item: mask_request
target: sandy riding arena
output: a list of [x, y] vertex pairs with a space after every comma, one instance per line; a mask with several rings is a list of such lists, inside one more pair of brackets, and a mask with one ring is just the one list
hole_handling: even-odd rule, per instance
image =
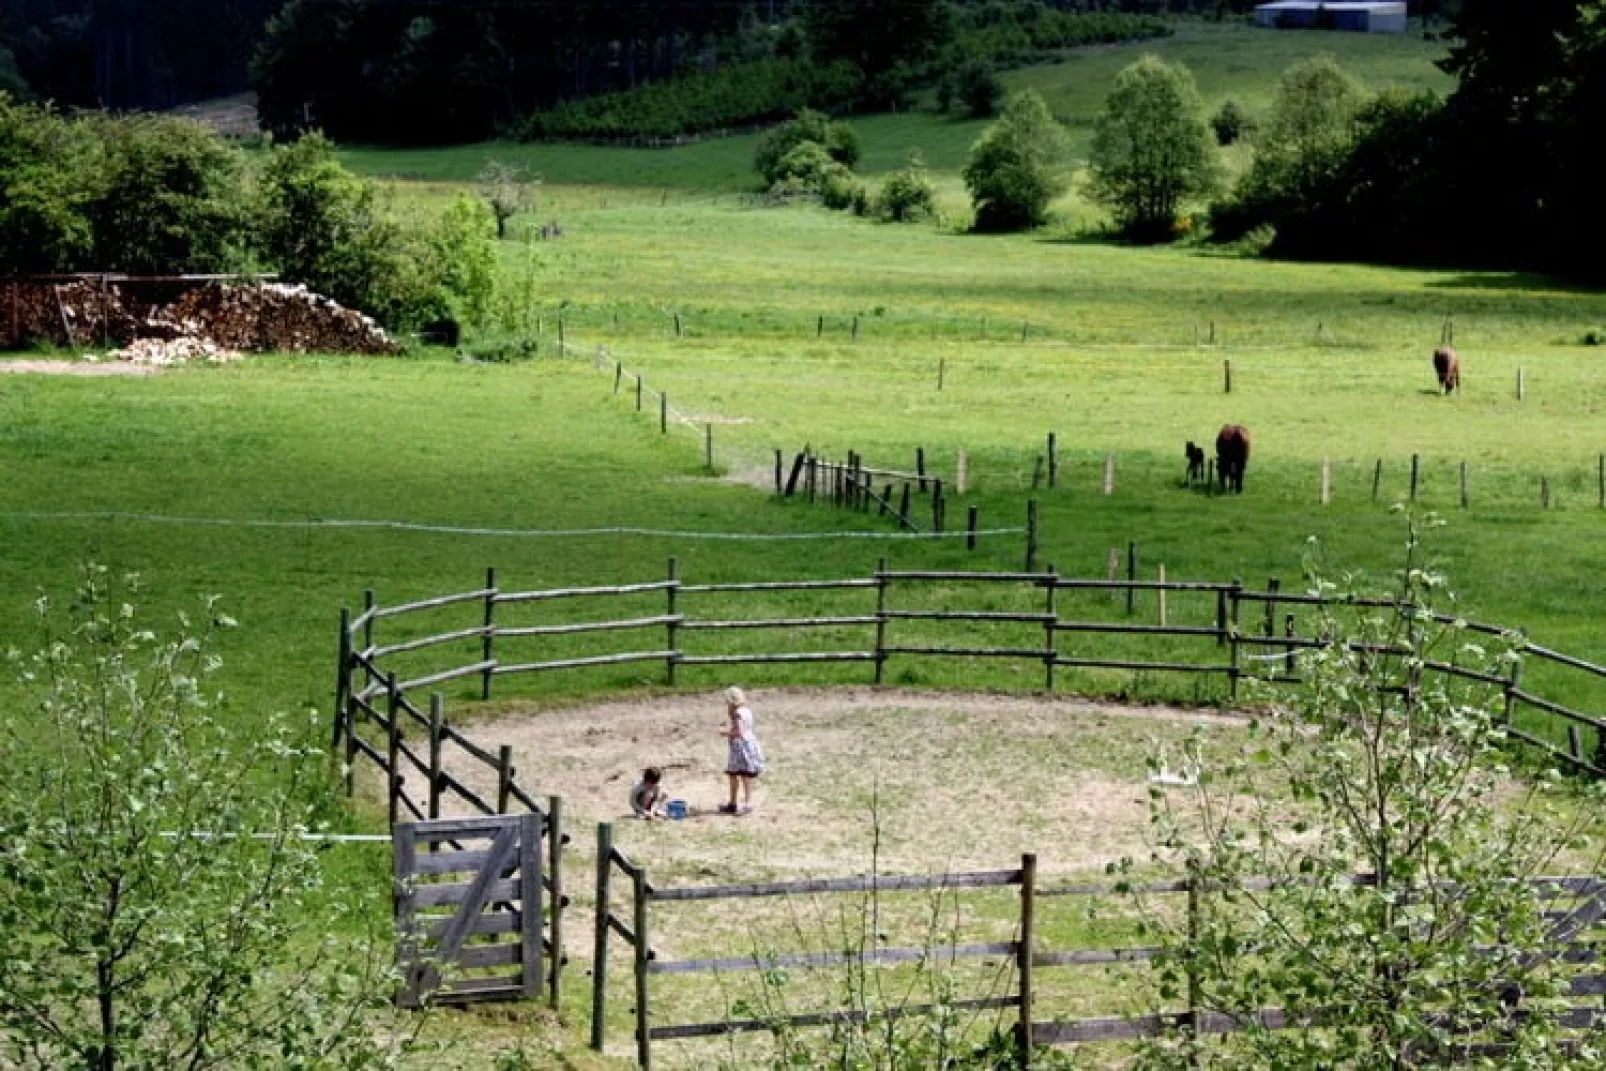
[[[576, 852], [589, 856], [596, 821], [616, 821], [616, 842], [666, 884], [859, 874], [868, 869], [876, 825], [880, 830], [880, 869], [891, 874], [1006, 867], [1024, 851], [1036, 851], [1046, 872], [1089, 873], [1124, 855], [1142, 856], [1147, 818], [1145, 757], [1158, 745], [1177, 745], [1199, 723], [1233, 736], [1238, 721], [1206, 712], [1101, 704], [1077, 700], [846, 689], [754, 690], [749, 697], [769, 767], [756, 790], [756, 814], [734, 818], [716, 813], [725, 796], [724, 707], [720, 693], [624, 700], [540, 712], [511, 702], [493, 717], [459, 726], [484, 747], [512, 745], [520, 783], [537, 792], [562, 795]], [[669, 795], [687, 801], [691, 814], [685, 821], [644, 823], [629, 819], [628, 794], [643, 766], [664, 766]], [[495, 795], [494, 775], [470, 761], [450, 770], [488, 798]]]

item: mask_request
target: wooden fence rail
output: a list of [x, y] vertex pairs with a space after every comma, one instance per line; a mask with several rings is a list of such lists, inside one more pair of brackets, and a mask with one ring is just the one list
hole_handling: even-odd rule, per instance
[[[341, 672], [337, 701], [343, 712], [349, 695], [373, 705], [389, 690], [387, 665], [399, 656], [438, 650], [474, 651], [479, 657], [395, 681], [403, 711], [421, 726], [428, 721], [406, 696], [455, 680], [478, 677], [482, 699], [490, 697], [495, 679], [521, 675], [659, 662], [670, 685], [681, 668], [759, 665], [870, 664], [873, 683], [882, 684], [890, 660], [911, 658], [1022, 659], [1042, 664], [1043, 691], [1053, 692], [1057, 668], [1217, 677], [1235, 698], [1244, 679], [1297, 684], [1300, 653], [1327, 646], [1318, 628], [1300, 634], [1295, 615], [1318, 610], [1383, 609], [1397, 605], [1386, 598], [1333, 597], [1281, 589], [1274, 578], [1263, 591], [1247, 588], [1241, 581], [1155, 580], [1137, 577], [1133, 553], [1128, 577], [1078, 578], [1047, 571], [892, 570], [884, 560], [870, 577], [686, 584], [671, 558], [665, 579], [649, 582], [502, 592], [493, 583], [463, 593], [381, 607], [369, 592], [362, 613], [343, 612], [339, 641]], [[1511, 739], [1579, 772], [1606, 776], [1606, 716], [1554, 698], [1522, 678], [1520, 662], [1506, 675], [1434, 659], [1426, 668], [1435, 673], [1500, 689]], [[862, 591], [873, 594], [873, 602], [828, 613], [753, 615], [701, 612], [702, 597]], [[686, 636], [860, 629], [864, 638], [841, 647], [838, 640], [803, 650], [688, 650]], [[584, 614], [556, 623], [525, 624], [494, 620], [493, 608], [542, 603], [661, 598], [662, 610], [617, 617]], [[1484, 635], [1509, 636], [1524, 659], [1606, 681], [1606, 666], [1530, 642], [1506, 627], [1433, 612], [1431, 620]], [[1000, 609], [896, 605], [901, 595], [933, 591], [951, 599], [955, 585], [1009, 588], [1037, 593], [1038, 608]], [[423, 636], [405, 636], [381, 645], [374, 640], [376, 622], [483, 605], [484, 618]], [[509, 658], [505, 644], [533, 644], [575, 637], [652, 632], [664, 630], [649, 642], [534, 657]], [[1131, 620], [1139, 593], [1160, 600], [1167, 594], [1214, 600], [1214, 612], [1200, 622]], [[1040, 642], [975, 643], [973, 636], [946, 643], [932, 632], [980, 626], [1040, 627]], [[1056, 594], [1106, 595], [1126, 603], [1128, 620], [1097, 620], [1056, 601]], [[1098, 639], [1171, 642], [1157, 657], [1097, 644]], [[496, 759], [448, 730], [448, 738], [488, 766]], [[345, 722], [338, 718], [332, 733], [338, 745]], [[1513, 722], [1518, 710], [1532, 713], [1521, 726]]]
[[[1139, 1039], [1176, 1033], [1193, 1040], [1243, 1031], [1251, 1022], [1271, 1031], [1298, 1028], [1320, 1020], [1317, 1015], [1292, 1016], [1275, 1007], [1235, 1015], [1207, 1007], [1200, 984], [1185, 986], [1183, 1009], [1159, 1013], [1040, 1021], [1033, 1018], [1037, 970], [1147, 963], [1162, 954], [1158, 946], [1053, 950], [1040, 947], [1035, 924], [1038, 901], [1045, 897], [1184, 896], [1184, 934], [1199, 934], [1203, 898], [1215, 890], [1196, 876], [1144, 884], [1135, 889], [1112, 883], [1039, 886], [1036, 855], [1024, 854], [1017, 869], [934, 875], [898, 876], [879, 875], [710, 886], [654, 888], [646, 870], [613, 845], [613, 827], [605, 822], [598, 825], [598, 895], [596, 900], [591, 1045], [601, 1053], [606, 1041], [607, 979], [611, 936], [621, 938], [632, 952], [636, 1056], [639, 1067], [651, 1068], [654, 1042], [821, 1026], [923, 1015], [937, 1011], [936, 1006], [908, 1005], [877, 1009], [789, 1014], [767, 1019], [727, 1019], [689, 1023], [652, 1023], [652, 977], [765, 972], [781, 969], [814, 970], [1007, 957], [1015, 962], [1014, 993], [956, 1000], [943, 1005], [944, 1010], [1016, 1009], [1015, 1051], [1019, 1067], [1032, 1068], [1036, 1048]], [[704, 901], [853, 893], [879, 895], [924, 891], [948, 892], [1009, 887], [1020, 889], [1014, 940], [946, 943], [904, 948], [877, 945], [859, 951], [755, 952], [742, 955], [666, 960], [650, 945], [652, 906]], [[1606, 883], [1589, 877], [1541, 877], [1528, 882], [1540, 895], [1575, 901], [1573, 907], [1551, 911], [1553, 950], [1545, 954], [1570, 964], [1594, 964], [1600, 957], [1600, 948], [1579, 938], [1606, 914]], [[1606, 994], [1606, 974], [1584, 972], [1570, 977], [1567, 992], [1574, 998]], [[1568, 1029], [1588, 1028], [1606, 1019], [1606, 1012], [1576, 1007], [1559, 1011], [1557, 1024]], [[611, 892], [615, 869], [629, 882], [630, 921], [615, 912]], [[1261, 890], [1295, 883], [1250, 878], [1240, 887]], [[1360, 873], [1348, 879], [1354, 885], [1374, 885], [1374, 876]]]

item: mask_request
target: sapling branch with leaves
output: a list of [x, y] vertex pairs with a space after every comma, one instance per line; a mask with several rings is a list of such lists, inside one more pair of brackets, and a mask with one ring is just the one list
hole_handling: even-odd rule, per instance
[[[1501, 684], [1521, 657], [1521, 636], [1479, 636], [1458, 616], [1445, 577], [1426, 560], [1421, 531], [1437, 520], [1408, 515], [1404, 562], [1387, 597], [1362, 606], [1355, 577], [1331, 582], [1312, 557], [1305, 566], [1321, 644], [1298, 654], [1297, 689], [1264, 687], [1243, 749], [1227, 757], [1211, 753], [1200, 736], [1189, 743], [1186, 765], [1199, 771], [1192, 785], [1152, 784], [1150, 806], [1155, 862], [1188, 873], [1198, 893], [1191, 926], [1142, 896], [1146, 925], [1162, 951], [1155, 964], [1160, 1005], [1172, 1011], [1186, 994], [1194, 1011], [1226, 1014], [1242, 1031], [1205, 1043], [1183, 1029], [1144, 1048], [1146, 1066], [1174, 1066], [1184, 1057], [1216, 1067], [1435, 1067], [1482, 1056], [1503, 1067], [1598, 1066], [1601, 1051], [1589, 1033], [1565, 1041], [1556, 1021], [1568, 991], [1566, 956], [1568, 891], [1533, 880], [1544, 876], [1601, 874], [1596, 786], [1566, 781], [1553, 769], [1512, 768]], [[1285, 1012], [1288, 1028], [1275, 1030], [1256, 1016], [1265, 1008]]]
[[312, 826], [315, 786], [326, 777], [322, 755], [305, 744], [316, 728], [272, 716], [241, 732], [223, 724], [214, 635], [234, 624], [211, 599], [197, 619], [181, 615], [169, 636], [147, 626], [134, 607], [137, 585], [90, 565], [73, 599], [61, 610], [43, 596], [37, 604], [43, 643], [32, 656], [9, 652], [28, 703], [0, 707], [0, 945], [0, 1066], [30, 1068], [377, 1068], [391, 1065], [416, 1028], [389, 1020], [388, 906], [347, 901], [326, 888], [323, 863], [303, 836]]

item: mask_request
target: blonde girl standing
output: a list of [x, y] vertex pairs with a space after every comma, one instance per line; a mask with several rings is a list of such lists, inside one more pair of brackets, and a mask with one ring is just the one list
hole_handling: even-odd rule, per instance
[[[728, 723], [722, 733], [728, 741], [727, 775], [729, 791], [729, 802], [718, 809], [725, 814], [748, 814], [752, 812], [752, 781], [764, 773], [765, 765], [762, 749], [754, 730], [754, 718], [741, 688], [732, 685], [725, 693]], [[738, 808], [738, 793], [740, 789], [742, 803]]]

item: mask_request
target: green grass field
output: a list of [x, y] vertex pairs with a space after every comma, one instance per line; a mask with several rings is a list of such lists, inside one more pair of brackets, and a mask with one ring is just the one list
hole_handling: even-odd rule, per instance
[[[1109, 549], [1138, 543], [1145, 576], [1294, 582], [1314, 536], [1332, 567], [1383, 579], [1400, 560], [1404, 526], [1389, 506], [1405, 496], [1411, 454], [1422, 456], [1421, 505], [1448, 515], [1430, 544], [1475, 616], [1529, 629], [1537, 641], [1606, 662], [1598, 559], [1606, 512], [1596, 507], [1597, 456], [1606, 449], [1606, 365], [1579, 337], [1606, 320], [1606, 296], [1520, 275], [1265, 262], [1179, 248], [1137, 249], [1074, 238], [1097, 216], [1072, 193], [1061, 225], [1037, 236], [970, 237], [945, 226], [890, 227], [808, 207], [750, 208], [752, 137], [660, 151], [501, 145], [409, 152], [350, 150], [347, 163], [392, 182], [398, 199], [439, 200], [492, 156], [512, 157], [545, 175], [542, 205], [530, 221], [563, 220], [563, 240], [504, 248], [509, 269], [535, 269], [542, 355], [529, 363], [465, 365], [438, 351], [398, 360], [279, 356], [126, 380], [0, 374], [0, 633], [7, 647], [33, 644], [28, 608], [40, 589], [64, 596], [84, 559], [143, 574], [148, 613], [161, 618], [216, 591], [243, 625], [224, 645], [233, 714], [244, 725], [268, 709], [329, 705], [337, 610], [373, 588], [384, 603], [476, 587], [491, 564], [508, 587], [656, 580], [672, 554], [691, 580], [866, 575], [885, 556], [897, 567], [1018, 568], [1020, 536], [988, 537], [974, 554], [958, 543], [869, 539], [717, 541], [678, 536], [474, 534], [317, 525], [326, 520], [401, 521], [452, 527], [543, 530], [630, 527], [686, 532], [886, 534], [888, 522], [768, 495], [772, 450], [862, 451], [871, 464], [907, 468], [918, 446], [945, 475], [967, 451], [975, 489], [950, 504], [951, 525], [976, 505], [983, 527], [1021, 525], [1045, 434], [1058, 433], [1062, 486], [1040, 489], [1044, 558], [1066, 574], [1103, 575]], [[1423, 41], [1187, 25], [1170, 41], [1093, 51], [1008, 76], [1041, 89], [1080, 138], [1114, 70], [1145, 49], [1189, 61], [1211, 106], [1230, 95], [1260, 107], [1285, 63], [1328, 50], [1372, 85], [1445, 86], [1431, 62], [1440, 47]], [[858, 120], [870, 173], [894, 168], [912, 143], [926, 149], [953, 215], [964, 211], [955, 172], [981, 125], [919, 113]], [[1210, 497], [1181, 487], [1183, 441], [1209, 442], [1227, 420], [1249, 424], [1256, 440], [1244, 497]], [[488, 713], [539, 708], [587, 694], [659, 690], [658, 669], [608, 669], [514, 681]], [[913, 687], [1036, 688], [1037, 669], [907, 661], [889, 679]], [[1220, 690], [1115, 672], [1062, 675], [1063, 690], [1215, 702]], [[612, 385], [615, 360], [667, 393], [678, 417], [667, 436]], [[1464, 394], [1438, 397], [1427, 358], [1449, 319], [1464, 361]], [[744, 684], [863, 682], [862, 668], [754, 671]], [[1606, 710], [1606, 690], [1556, 675], [1536, 680], [1576, 706]], [[836, 605], [825, 598], [749, 600], [739, 612], [808, 613]], [[1321, 459], [1334, 463], [1334, 503], [1316, 503]], [[1117, 459], [1116, 493], [1099, 493], [1104, 455]], [[703, 471], [703, 434], [712, 424], [718, 472]], [[1458, 465], [1469, 465], [1472, 508], [1459, 508]], [[381, 880], [382, 861], [349, 865], [352, 879]], [[726, 682], [706, 669], [682, 682], [695, 691]], [[1379, 500], [1370, 495], [1374, 462], [1385, 464]], [[1540, 509], [1540, 480], [1550, 481], [1554, 508]], [[1223, 361], [1233, 362], [1234, 392], [1222, 392]], [[560, 315], [570, 355], [555, 356]], [[1209, 613], [1178, 600], [1177, 616]]]

